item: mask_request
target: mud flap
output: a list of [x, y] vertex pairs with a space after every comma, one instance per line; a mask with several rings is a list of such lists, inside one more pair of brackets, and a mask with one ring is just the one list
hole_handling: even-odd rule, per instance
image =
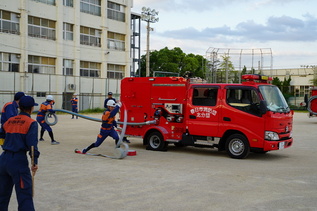
[[182, 136], [182, 141], [180, 142], [184, 144], [182, 145], [186, 145], [193, 146], [195, 141], [194, 137], [192, 135], [188, 135], [184, 134]]

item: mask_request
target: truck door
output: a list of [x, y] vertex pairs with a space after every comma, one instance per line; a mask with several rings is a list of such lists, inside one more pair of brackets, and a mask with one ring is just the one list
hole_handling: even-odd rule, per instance
[[223, 126], [220, 133], [223, 133], [227, 130], [236, 130], [241, 132], [246, 135], [249, 140], [251, 147], [256, 147], [263, 148], [263, 141], [262, 143], [263, 138], [265, 122], [265, 117], [261, 116], [259, 107], [260, 101], [259, 95], [255, 88], [246, 86], [227, 86], [225, 89], [226, 93], [226, 97], [223, 108], [222, 113], [222, 117], [221, 121]]
[[186, 126], [188, 130], [191, 135], [204, 136], [210, 136], [217, 137], [218, 133], [219, 123], [219, 112], [218, 114], [219, 106], [219, 99], [218, 101], [219, 87], [217, 86], [193, 86], [189, 91], [189, 96], [186, 111]]

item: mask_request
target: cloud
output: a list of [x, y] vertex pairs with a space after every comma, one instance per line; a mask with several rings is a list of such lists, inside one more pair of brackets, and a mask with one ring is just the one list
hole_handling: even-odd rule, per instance
[[221, 27], [217, 27], [213, 28], [208, 27], [201, 30], [198, 30], [192, 27], [176, 30], [169, 30], [162, 33], [157, 34], [164, 37], [179, 39], [187, 39], [191, 40], [196, 39], [211, 39], [209, 40], [220, 38], [227, 39], [227, 41], [244, 42], [248, 42], [251, 40], [260, 42], [277, 41], [317, 41], [317, 20], [314, 16], [307, 14], [301, 19], [291, 17], [287, 16], [273, 17], [268, 17], [266, 24], [259, 24], [251, 20], [245, 21], [237, 24], [236, 27], [230, 27], [225, 25]]
[[155, 9], [160, 11], [177, 12], [181, 11], [182, 12], [194, 11], [198, 12], [209, 11], [216, 8], [226, 6], [232, 6], [233, 3], [238, 3], [251, 1], [252, 3], [252, 0], [223, 0], [219, 1], [201, 0], [194, 0], [196, 1], [190, 0], [159, 0], [161, 1], [153, 0], [138, 0], [134, 3], [136, 7], [140, 7], [142, 5], [146, 7], [155, 8]]
[[317, 37], [313, 35], [317, 33], [316, 26], [317, 19], [311, 16], [304, 17], [304, 20], [299, 19], [286, 16], [279, 17], [270, 17], [265, 25], [261, 24], [257, 24], [253, 21], [249, 21], [243, 22], [237, 25], [236, 30], [240, 36], [245, 37], [243, 38], [255, 40], [263, 42], [270, 41], [316, 41]]
[[[231, 7], [235, 5], [247, 4], [252, 8], [261, 8], [274, 5], [285, 5], [294, 2], [298, 2], [298, 0], [255, 0], [257, 1], [251, 0], [219, 0], [215, 1], [205, 0], [160, 0], [161, 1], [153, 0], [135, 0], [134, 5], [141, 8], [142, 6], [153, 8], [159, 11], [174, 12], [189, 12], [187, 11], [196, 12], [202, 12], [209, 11], [220, 8]], [[300, 0], [304, 3], [311, 0]]]

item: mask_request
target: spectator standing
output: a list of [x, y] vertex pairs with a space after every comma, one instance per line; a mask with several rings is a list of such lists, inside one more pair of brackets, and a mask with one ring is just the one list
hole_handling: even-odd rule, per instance
[[[72, 112], [77, 113], [78, 113], [78, 99], [75, 94], [74, 96], [73, 94], [73, 97], [70, 102], [71, 102], [72, 108]], [[72, 119], [74, 119], [74, 115], [72, 115]], [[76, 116], [76, 119], [78, 119], [78, 116]]]
[[114, 100], [112, 101], [116, 102], [116, 99], [112, 97], [113, 93], [112, 92], [108, 92], [108, 97], [105, 99], [104, 104], [104, 108], [108, 108], [107, 105], [108, 100]]

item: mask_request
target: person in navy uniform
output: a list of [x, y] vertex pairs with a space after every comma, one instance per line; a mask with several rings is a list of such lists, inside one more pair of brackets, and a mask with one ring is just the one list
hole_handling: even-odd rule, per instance
[[99, 147], [108, 136], [112, 137], [115, 141], [117, 145], [119, 138], [118, 133], [116, 132], [114, 128], [117, 124], [115, 120], [115, 117], [119, 110], [122, 104], [118, 103], [117, 103], [113, 100], [108, 100], [107, 105], [108, 108], [103, 112], [102, 119], [102, 124], [100, 129], [100, 133], [98, 135], [95, 143], [93, 143], [86, 148], [82, 150], [83, 155], [91, 149], [97, 147]]
[[51, 95], [47, 95], [46, 100], [46, 101], [41, 104], [40, 107], [36, 120], [40, 124], [41, 128], [40, 135], [40, 141], [44, 141], [43, 136], [45, 131], [47, 130], [51, 139], [51, 144], [54, 145], [61, 144], [55, 140], [54, 137], [52, 129], [45, 121], [45, 116], [47, 112], [51, 113], [55, 113], [55, 112], [52, 107], [55, 102], [53, 96]]
[[[73, 94], [73, 98], [70, 100], [72, 107], [72, 112], [77, 113], [78, 113], [78, 99], [75, 94], [74, 96]], [[72, 119], [74, 119], [74, 115], [72, 115]], [[78, 119], [78, 116], [76, 116], [76, 119]]]
[[[113, 93], [112, 92], [108, 92], [108, 98], [105, 99], [104, 104], [104, 108], [108, 108], [107, 103], [109, 100], [112, 100], [116, 103], [117, 102], [115, 98], [112, 97]], [[132, 143], [126, 138], [128, 137], [123, 137], [123, 142], [130, 143]], [[116, 125], [115, 127], [117, 127]]]
[[[40, 153], [37, 146], [38, 142], [38, 123], [33, 119], [30, 116], [36, 104], [31, 96], [22, 96], [19, 102], [20, 113], [16, 116], [10, 118], [4, 123], [3, 128], [6, 134], [3, 148], [3, 152], [0, 156], [0, 211], [7, 211], [10, 199], [12, 194], [13, 186], [15, 187], [16, 196], [18, 203], [18, 211], [34, 211], [34, 205], [32, 195], [32, 177], [30, 171], [27, 155], [28, 150], [30, 157], [34, 154], [34, 165], [31, 166], [31, 171], [35, 174], [38, 168], [38, 160]], [[32, 146], [34, 147], [34, 152], [30, 153]]]
[[114, 100], [112, 101], [117, 102], [115, 98], [112, 97], [113, 93], [112, 92], [108, 92], [108, 97], [105, 99], [104, 104], [104, 108], [109, 108], [107, 106], [107, 102], [110, 100]]
[[6, 121], [11, 117], [19, 115], [18, 114], [18, 105], [19, 101], [22, 96], [25, 96], [25, 93], [23, 92], [17, 92], [14, 97], [14, 101], [6, 103], [3, 107], [1, 113], [1, 120], [0, 137], [0, 145], [3, 145], [3, 140], [4, 142], [5, 135], [3, 131], [3, 126]]

